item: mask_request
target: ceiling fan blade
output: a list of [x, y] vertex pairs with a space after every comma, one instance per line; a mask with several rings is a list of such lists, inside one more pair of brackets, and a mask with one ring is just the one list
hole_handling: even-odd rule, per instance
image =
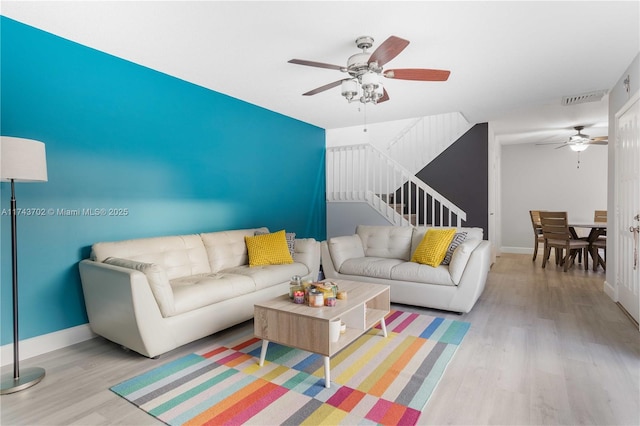
[[297, 59], [292, 59], [287, 62], [290, 63], [302, 65], [322, 68], [333, 69], [341, 71], [346, 71], [345, 67], [329, 64], [319, 62]]
[[405, 49], [410, 42], [406, 40], [395, 36], [391, 36], [383, 42], [372, 54], [369, 59], [368, 64], [375, 62], [381, 67], [394, 58]]
[[558, 149], [563, 148], [569, 146], [569, 144], [567, 143], [562, 143], [564, 144], [553, 149]]
[[450, 75], [450, 71], [446, 70], [426, 69], [394, 69], [392, 70], [388, 70], [383, 72], [384, 77], [394, 79], [425, 81], [446, 81]]
[[383, 96], [379, 99], [378, 99], [377, 103], [379, 103], [387, 101], [390, 99], [387, 91], [384, 87], [383, 89]]
[[336, 81], [317, 88], [312, 90], [302, 94], [304, 95], [302, 96], [309, 96], [317, 94], [337, 86], [341, 85], [342, 81], [343, 81], [347, 79], [343, 79]]
[[603, 136], [605, 137], [597, 137], [591, 138], [592, 141], [603, 142], [608, 142], [608, 136]]
[[608, 141], [607, 140], [601, 141], [591, 140], [593, 141], [585, 142], [585, 144], [592, 145], [608, 145]]

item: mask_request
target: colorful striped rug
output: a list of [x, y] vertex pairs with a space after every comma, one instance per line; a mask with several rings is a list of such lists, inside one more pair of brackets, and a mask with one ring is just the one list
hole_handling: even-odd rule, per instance
[[372, 424], [411, 425], [415, 424], [469, 327], [470, 323], [393, 310], [386, 319], [388, 337], [384, 339], [378, 326], [362, 336], [331, 359], [331, 388], [324, 387], [323, 357], [273, 343], [269, 344], [265, 365], [260, 368], [257, 362], [260, 355], [261, 341], [249, 335], [229, 338], [223, 343], [183, 357], [112, 387], [111, 390], [168, 425], [231, 425], [246, 424], [267, 425]]

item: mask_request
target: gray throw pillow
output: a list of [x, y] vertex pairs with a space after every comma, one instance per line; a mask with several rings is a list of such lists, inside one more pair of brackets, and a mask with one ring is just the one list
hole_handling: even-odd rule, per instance
[[441, 264], [445, 265], [449, 265], [454, 251], [461, 243], [465, 241], [468, 232], [461, 232], [455, 234], [453, 239], [448, 248], [444, 259]]

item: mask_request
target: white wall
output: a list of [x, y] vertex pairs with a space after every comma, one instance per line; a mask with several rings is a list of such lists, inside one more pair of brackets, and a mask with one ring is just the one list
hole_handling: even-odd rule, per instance
[[585, 151], [580, 153], [580, 167], [578, 168], [578, 153], [571, 151], [568, 147], [557, 149], [552, 145], [519, 144], [501, 146], [501, 232], [502, 244], [501, 251], [516, 253], [533, 253], [533, 238], [529, 210], [543, 210], [568, 211], [569, 221], [580, 222], [593, 222], [594, 210], [607, 210], [607, 146], [591, 146]]
[[405, 129], [412, 125], [421, 118], [413, 118], [409, 119], [399, 120], [370, 124], [366, 125], [367, 132], [364, 131], [365, 125], [334, 129], [328, 129], [325, 131], [327, 147], [333, 147], [358, 144], [370, 144], [379, 149], [385, 151], [390, 141]]

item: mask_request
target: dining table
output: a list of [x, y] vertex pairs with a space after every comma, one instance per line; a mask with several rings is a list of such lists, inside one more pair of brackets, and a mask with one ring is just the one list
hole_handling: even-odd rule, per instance
[[[571, 222], [567, 225], [569, 226], [569, 230], [573, 238], [577, 239], [581, 238], [576, 231], [576, 228], [589, 229], [589, 232], [586, 238], [590, 245], [594, 242], [600, 237], [606, 235], [607, 229], [607, 222]], [[592, 259], [595, 265], [599, 265], [605, 268], [605, 262], [603, 258], [596, 252], [597, 257]], [[589, 250], [589, 253], [593, 255], [591, 250]]]

